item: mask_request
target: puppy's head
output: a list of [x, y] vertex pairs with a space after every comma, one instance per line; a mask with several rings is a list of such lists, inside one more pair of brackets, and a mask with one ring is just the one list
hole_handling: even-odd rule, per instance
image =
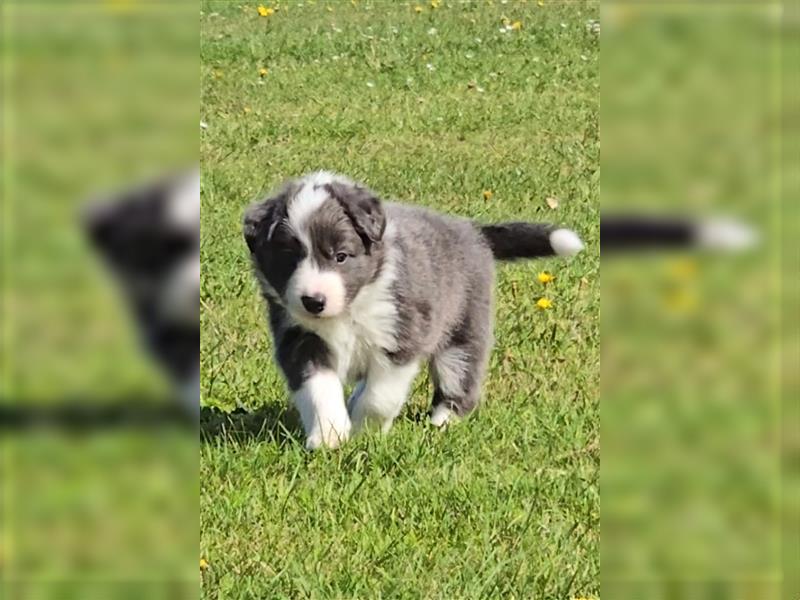
[[346, 312], [350, 304], [364, 286], [375, 280], [380, 271], [384, 254], [382, 241], [386, 223], [384, 212], [378, 198], [369, 190], [344, 178], [326, 173], [315, 173], [286, 185], [277, 195], [250, 208], [244, 218], [244, 235], [265, 292], [301, 319], [336, 317]]
[[92, 244], [116, 276], [140, 316], [184, 323], [196, 323], [199, 318], [199, 292], [200, 270], [199, 247], [199, 173], [195, 171], [124, 192], [86, 207], [83, 214], [83, 225]]

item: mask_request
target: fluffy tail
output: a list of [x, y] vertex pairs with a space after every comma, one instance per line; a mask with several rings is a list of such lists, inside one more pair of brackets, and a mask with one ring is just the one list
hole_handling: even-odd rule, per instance
[[607, 252], [630, 252], [634, 251], [699, 249], [721, 251], [733, 251], [750, 249], [758, 242], [758, 235], [754, 229], [747, 224], [729, 219], [695, 220], [683, 217], [641, 216], [603, 215], [601, 219], [601, 249]]
[[480, 226], [480, 230], [487, 241], [495, 258], [499, 260], [511, 260], [559, 255], [560, 256], [571, 256], [577, 254], [585, 247], [577, 234], [571, 230], [540, 223], [513, 222], [493, 225]]

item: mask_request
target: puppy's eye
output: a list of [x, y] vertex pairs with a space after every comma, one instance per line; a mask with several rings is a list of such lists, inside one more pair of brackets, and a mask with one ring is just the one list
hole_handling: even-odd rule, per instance
[[344, 252], [340, 252], [335, 255], [335, 259], [337, 263], [344, 263], [347, 259], [348, 255]]

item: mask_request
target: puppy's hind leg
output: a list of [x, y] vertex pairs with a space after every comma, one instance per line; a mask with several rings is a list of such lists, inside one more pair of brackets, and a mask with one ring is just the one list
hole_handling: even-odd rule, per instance
[[354, 430], [360, 429], [368, 422], [376, 422], [381, 428], [382, 432], [387, 433], [406, 402], [411, 385], [418, 371], [419, 363], [415, 359], [404, 365], [388, 364], [384, 361], [373, 361], [370, 367], [364, 382], [357, 387], [348, 403], [348, 409]]
[[431, 424], [437, 427], [442, 427], [454, 416], [462, 417], [473, 411], [479, 402], [482, 383], [486, 372], [490, 347], [492, 342], [491, 328], [490, 307], [484, 304], [467, 318], [451, 338], [450, 343], [434, 354], [430, 364], [434, 390], [430, 420]]
[[441, 427], [451, 420], [453, 416], [464, 416], [472, 412], [479, 402], [481, 384], [486, 370], [487, 354], [486, 349], [471, 344], [466, 346], [450, 346], [437, 353], [431, 361], [431, 371], [434, 384], [434, 391], [430, 421], [435, 427]]

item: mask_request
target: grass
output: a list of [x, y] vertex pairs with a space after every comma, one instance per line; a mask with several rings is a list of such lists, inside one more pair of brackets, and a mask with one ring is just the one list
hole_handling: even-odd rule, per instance
[[[567, 598], [599, 594], [598, 388], [599, 376], [599, 242], [598, 38], [585, 25], [600, 12], [596, 3], [459, 3], [444, 1], [440, 5], [379, 2], [282, 3], [272, 16], [259, 18], [255, 4], [203, 2], [201, 19], [202, 119], [202, 350], [201, 541], [205, 598], [369, 598]], [[426, 374], [420, 375], [408, 406], [388, 436], [367, 433], [334, 452], [306, 453], [293, 409], [273, 360], [262, 302], [256, 291], [240, 229], [243, 208], [285, 178], [320, 168], [340, 171], [367, 183], [382, 195], [485, 221], [520, 219], [566, 223], [581, 232], [588, 249], [577, 258], [502, 266], [497, 277], [496, 342], [480, 412], [445, 432], [434, 431], [423, 421], [432, 391]], [[522, 23], [519, 29], [500, 33], [503, 17]], [[557, 277], [545, 287], [535, 277], [543, 269]], [[548, 311], [534, 306], [542, 296], [554, 302]]]

